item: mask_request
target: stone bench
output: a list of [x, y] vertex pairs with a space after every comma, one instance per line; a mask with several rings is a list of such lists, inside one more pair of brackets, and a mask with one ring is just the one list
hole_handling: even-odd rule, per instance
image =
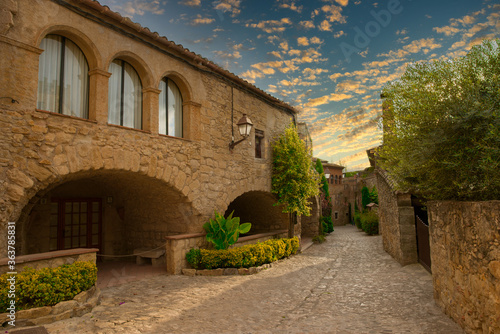
[[134, 254], [139, 254], [137, 255], [136, 256], [136, 264], [140, 265], [149, 263], [149, 261], [144, 260], [147, 258], [151, 259], [151, 264], [154, 266], [160, 266], [165, 264], [165, 249], [162, 249], [150, 250], [146, 248], [141, 248], [137, 249], [134, 249]]

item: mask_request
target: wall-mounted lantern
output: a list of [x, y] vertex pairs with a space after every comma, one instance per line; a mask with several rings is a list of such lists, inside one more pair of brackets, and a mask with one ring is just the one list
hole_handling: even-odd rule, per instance
[[242, 118], [239, 120], [237, 124], [240, 134], [243, 138], [240, 140], [235, 142], [233, 137], [231, 142], [229, 145], [230, 150], [231, 150], [238, 144], [245, 140], [250, 134], [253, 124], [249, 117], [245, 114], [243, 114]]

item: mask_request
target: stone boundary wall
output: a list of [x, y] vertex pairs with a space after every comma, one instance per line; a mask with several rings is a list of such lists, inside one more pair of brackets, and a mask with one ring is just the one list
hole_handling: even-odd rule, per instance
[[[30, 267], [37, 270], [43, 268], [54, 268], [66, 264], [71, 264], [77, 261], [91, 261], [96, 265], [96, 254], [99, 249], [91, 248], [86, 249], [82, 248], [57, 251], [17, 256], [15, 259], [16, 272], [21, 272], [26, 267]], [[11, 271], [8, 266], [9, 258], [0, 258], [0, 275]]]
[[[47, 306], [41, 307], [18, 311], [16, 313], [15, 327], [36, 326], [52, 323], [56, 321], [67, 319], [74, 317], [79, 317], [91, 311], [94, 307], [100, 303], [101, 293], [100, 289], [93, 286], [93, 287], [76, 295], [72, 300], [63, 301], [53, 306]], [[11, 320], [8, 313], [2, 313], [0, 316], [0, 324], [4, 324], [6, 322]], [[7, 329], [12, 328], [10, 325]]]
[[268, 263], [258, 267], [242, 268], [227, 268], [207, 269], [203, 269], [199, 270], [195, 269], [188, 269], [186, 268], [182, 269], [182, 274], [186, 276], [217, 276], [240, 275], [251, 275], [259, 273], [261, 271], [272, 267], [273, 263]]
[[430, 240], [432, 267], [434, 286], [434, 296], [438, 305], [451, 317], [464, 328], [467, 333], [500, 333], [500, 201], [471, 202], [435, 201], [428, 204], [430, 223]]
[[[182, 269], [190, 267], [186, 259], [186, 253], [192, 248], [208, 248], [209, 244], [206, 240], [206, 233], [195, 233], [193, 234], [189, 234], [170, 236], [166, 237], [166, 251], [167, 273], [177, 275], [182, 273]], [[240, 246], [260, 242], [274, 238], [288, 238], [288, 230], [280, 230], [273, 232], [265, 233], [241, 237], [234, 246]]]
[[383, 171], [377, 170], [376, 176], [377, 180], [377, 188], [379, 199], [379, 206], [378, 210], [379, 218], [379, 232], [382, 236], [384, 250], [403, 266], [409, 264], [418, 263], [418, 258], [415, 225], [414, 210], [411, 201], [411, 194], [395, 191], [392, 183], [390, 179]]

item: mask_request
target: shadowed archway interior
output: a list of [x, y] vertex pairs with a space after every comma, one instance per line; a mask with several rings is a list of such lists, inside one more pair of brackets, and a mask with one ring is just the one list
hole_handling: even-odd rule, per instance
[[[21, 254], [30, 254], [70, 248], [95, 246], [95, 241], [91, 244], [85, 244], [84, 239], [99, 238], [100, 254], [118, 255], [131, 254], [135, 248], [155, 248], [165, 243], [164, 236], [193, 232], [197, 231], [200, 216], [180, 192], [162, 181], [138, 173], [122, 171], [94, 171], [90, 173], [81, 173], [73, 175], [59, 183], [53, 185], [36, 196], [37, 203], [31, 203], [25, 207], [21, 222]], [[95, 226], [100, 215], [99, 226]], [[95, 208], [87, 210], [88, 205]], [[90, 234], [94, 236], [87, 236], [86, 231]], [[88, 221], [89, 227], [84, 227]]]

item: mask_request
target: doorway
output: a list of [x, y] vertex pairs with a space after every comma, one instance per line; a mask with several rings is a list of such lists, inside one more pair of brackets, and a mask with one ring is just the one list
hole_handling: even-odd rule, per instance
[[50, 251], [78, 248], [96, 248], [101, 249], [102, 237], [102, 200], [98, 198], [86, 198], [82, 199], [53, 199], [51, 204], [50, 221]]

